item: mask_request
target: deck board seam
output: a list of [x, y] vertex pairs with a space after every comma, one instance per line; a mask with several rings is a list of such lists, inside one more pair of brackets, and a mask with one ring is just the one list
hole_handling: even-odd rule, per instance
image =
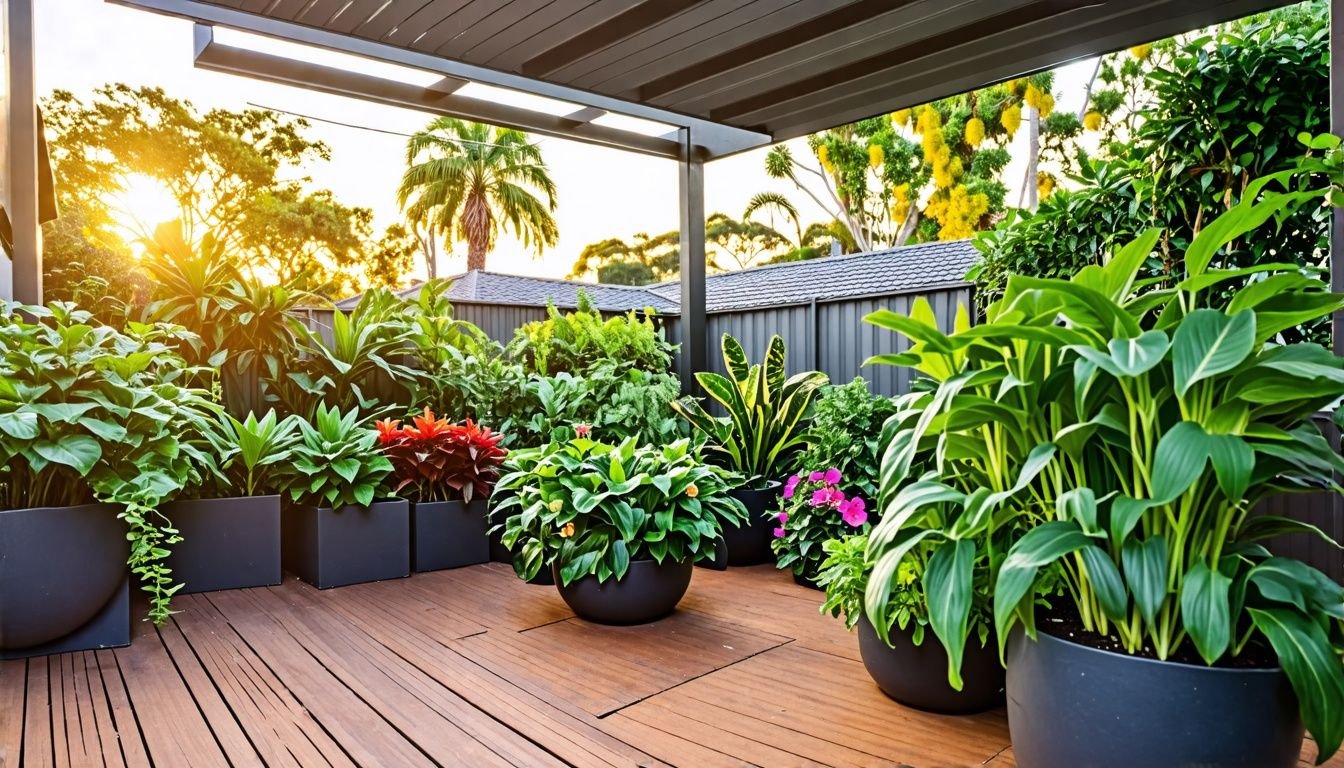
[[597, 719], [601, 720], [647, 700], [675, 690], [694, 681], [727, 669], [760, 655], [796, 642], [796, 638], [789, 638], [782, 642], [730, 662], [724, 665], [710, 669], [655, 692], [647, 694], [633, 701], [606, 712], [596, 715]]

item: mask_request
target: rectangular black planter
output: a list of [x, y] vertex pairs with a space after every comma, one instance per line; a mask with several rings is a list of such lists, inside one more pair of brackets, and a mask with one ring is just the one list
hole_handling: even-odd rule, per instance
[[281, 500], [278, 495], [176, 501], [166, 506], [164, 512], [180, 532], [184, 540], [173, 546], [167, 562], [174, 582], [185, 584], [180, 594], [271, 585], [281, 583]]
[[376, 501], [368, 507], [352, 505], [337, 509], [295, 505], [287, 507], [283, 514], [283, 544], [285, 569], [320, 589], [408, 576], [410, 572], [410, 519], [408, 502], [402, 500]]
[[490, 557], [490, 544], [487, 529], [487, 506], [485, 500], [475, 500], [469, 504], [461, 501], [411, 503], [413, 569], [418, 572], [460, 567], [487, 562]]

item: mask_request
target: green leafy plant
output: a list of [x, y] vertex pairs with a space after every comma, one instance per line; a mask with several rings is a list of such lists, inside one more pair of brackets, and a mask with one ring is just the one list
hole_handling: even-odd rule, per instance
[[778, 335], [771, 337], [764, 360], [761, 364], [749, 364], [741, 344], [729, 334], [723, 334], [721, 346], [727, 376], [711, 372], [696, 372], [697, 383], [728, 412], [726, 417], [713, 417], [697, 400], [687, 397], [673, 403], [674, 410], [707, 437], [707, 449], [720, 464], [745, 476], [749, 483], [759, 484], [774, 480], [796, 453], [806, 446], [806, 430], [809, 408], [818, 391], [828, 380], [825, 374], [814, 371], [785, 376], [786, 354], [784, 341]]
[[209, 493], [216, 497], [241, 495], [253, 496], [279, 492], [283, 469], [279, 466], [291, 460], [301, 437], [301, 420], [293, 415], [280, 419], [272, 408], [259, 419], [251, 412], [241, 420], [225, 412], [207, 424], [204, 436], [211, 449], [210, 460], [211, 476], [195, 491], [199, 495]]
[[[1327, 537], [1316, 527], [1288, 518], [1250, 514], [1258, 501], [1270, 495], [1331, 488], [1344, 463], [1314, 423], [1312, 415], [1344, 398], [1344, 361], [1314, 343], [1283, 343], [1284, 332], [1344, 308], [1344, 299], [1291, 263], [1227, 269], [1215, 266], [1234, 240], [1289, 220], [1303, 205], [1317, 205], [1326, 190], [1302, 191], [1288, 173], [1254, 181], [1238, 205], [1207, 224], [1183, 253], [1184, 276], [1170, 288], [1144, 289], [1140, 270], [1162, 236], [1150, 229], [1102, 266], [1089, 266], [1069, 280], [1014, 276], [981, 325], [944, 335], [924, 304], [908, 317], [878, 312], [869, 321], [906, 335], [911, 350], [880, 361], [914, 366], [936, 383], [892, 437], [883, 464], [884, 519], [871, 534], [868, 553], [875, 563], [864, 605], [876, 624], [884, 617], [886, 589], [907, 557], [921, 557], [930, 624], [950, 654], [955, 682], [977, 578], [976, 564], [987, 550], [993, 573], [993, 613], [1000, 647], [1016, 624], [1035, 637], [1037, 597], [1054, 580], [1087, 630], [1116, 639], [1130, 654], [1148, 649], [1159, 658], [1225, 663], [1253, 646], [1276, 654], [1300, 701], [1302, 716], [1326, 760], [1344, 737], [1344, 589], [1302, 562], [1272, 555], [1261, 542], [1287, 532]], [[915, 473], [920, 449], [934, 452], [932, 471]], [[1222, 288], [1255, 277], [1223, 303]], [[1321, 149], [1337, 147], [1337, 138], [1310, 141]]]
[[[821, 565], [817, 583], [827, 594], [820, 611], [844, 620], [847, 629], [852, 629], [864, 615], [865, 594], [872, 572], [872, 564], [866, 556], [869, 538], [867, 534], [856, 534], [824, 542], [823, 547], [826, 556]], [[907, 561], [902, 563], [896, 577], [888, 586], [881, 636], [888, 637], [893, 627], [911, 628], [912, 641], [917, 645], [923, 644], [927, 622], [926, 603], [914, 562]]]
[[393, 469], [392, 462], [378, 450], [378, 433], [373, 429], [363, 426], [358, 409], [352, 409], [343, 413], [337, 408], [319, 404], [313, 422], [299, 421], [301, 440], [293, 450], [293, 464], [286, 478], [293, 502], [336, 509], [351, 505], [366, 507], [374, 501]]
[[665, 372], [669, 368], [675, 348], [667, 343], [661, 330], [654, 320], [653, 310], [647, 308], [641, 318], [634, 311], [606, 319], [592, 307], [590, 298], [580, 290], [577, 309], [562, 314], [553, 304], [548, 306], [546, 320], [529, 323], [519, 328], [509, 346], [510, 354], [522, 361], [528, 370], [543, 375], [552, 375], [564, 372], [578, 375], [597, 363], [608, 361], [648, 372]]
[[834, 467], [790, 476], [784, 484], [776, 517], [778, 523], [771, 546], [779, 569], [789, 568], [797, 576], [815, 581], [825, 554], [823, 548], [825, 543], [842, 537], [859, 529], [866, 532], [869, 518], [868, 503], [861, 495], [847, 496], [843, 489], [847, 486], [841, 471]]
[[492, 341], [477, 351], [468, 352], [452, 347], [445, 349], [445, 362], [438, 370], [431, 373], [432, 391], [425, 399], [442, 412], [455, 414], [488, 425], [504, 435], [504, 444], [511, 444], [518, 436], [515, 424], [520, 427], [533, 416], [535, 405], [528, 390], [529, 379], [522, 365], [506, 357], [501, 346]]
[[495, 515], [508, 514], [502, 525], [504, 545], [514, 552], [514, 569], [524, 580], [534, 578], [544, 566], [557, 565], [560, 579], [565, 586], [591, 574], [601, 581], [624, 578], [632, 559], [680, 562], [711, 557], [724, 523], [738, 524], [746, 517], [742, 504], [727, 494], [731, 481], [726, 472], [699, 462], [686, 438], [662, 447], [640, 446], [632, 437], [615, 446], [578, 437], [512, 453], [497, 488]]
[[150, 618], [159, 623], [167, 618], [174, 585], [162, 562], [180, 536], [159, 510], [160, 504], [200, 477], [195, 470], [209, 459], [179, 434], [198, 432], [215, 409], [204, 391], [186, 385], [200, 374], [173, 350], [192, 341], [190, 334], [175, 326], [131, 324], [125, 333], [93, 323], [90, 313], [60, 302], [46, 307], [6, 304], [0, 314], [0, 491], [7, 508], [74, 505], [97, 500], [120, 507], [131, 546], [129, 565], [151, 597]]
[[866, 381], [860, 376], [846, 384], [823, 387], [813, 410], [809, 444], [799, 456], [794, 468], [800, 472], [818, 468], [837, 468], [846, 479], [846, 483], [860, 491], [869, 499], [876, 499], [880, 465], [881, 435], [884, 422], [898, 410], [892, 398], [872, 394]]

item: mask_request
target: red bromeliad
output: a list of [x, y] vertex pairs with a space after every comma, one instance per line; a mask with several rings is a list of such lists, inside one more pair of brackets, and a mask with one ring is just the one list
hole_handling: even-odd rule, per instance
[[393, 464], [397, 484], [394, 490], [399, 493], [408, 487], [413, 490], [407, 495], [420, 502], [439, 501], [460, 498], [467, 502], [488, 496], [499, 476], [499, 468], [508, 451], [498, 446], [501, 437], [467, 419], [463, 424], [453, 424], [445, 418], [437, 418], [427, 407], [422, 416], [413, 416], [411, 425], [402, 426], [399, 420], [383, 420], [376, 423], [381, 449]]

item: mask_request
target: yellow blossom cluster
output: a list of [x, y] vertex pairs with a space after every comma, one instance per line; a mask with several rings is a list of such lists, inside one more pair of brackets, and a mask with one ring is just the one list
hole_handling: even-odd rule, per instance
[[1002, 125], [1007, 133], [1008, 137], [1011, 139], [1020, 126], [1022, 119], [1022, 112], [1020, 103], [1014, 103], [1005, 108], [1002, 113], [1000, 119]]
[[891, 119], [893, 124], [899, 127], [903, 127], [908, 125], [910, 121], [912, 110], [908, 108], [904, 109], [898, 110], [891, 114]]
[[1055, 100], [1052, 94], [1041, 91], [1035, 84], [1028, 84], [1024, 100], [1027, 105], [1035, 108], [1041, 117], [1047, 117], [1053, 110], [1055, 104]]
[[817, 147], [816, 153], [820, 163], [828, 174], [835, 175], [835, 168], [829, 157], [828, 145], [822, 144]]
[[896, 222], [904, 222], [910, 210], [910, 201], [909, 197], [910, 183], [903, 183], [896, 186], [892, 189], [892, 201], [890, 209], [892, 220]]
[[871, 168], [876, 169], [881, 167], [885, 158], [883, 148], [879, 145], [873, 144], [868, 146], [868, 150], [869, 164]]
[[1053, 176], [1044, 172], [1038, 172], [1037, 177], [1037, 183], [1038, 199], [1042, 200], [1046, 198], [1053, 192], [1055, 185], [1055, 180]]
[[1101, 128], [1103, 121], [1103, 116], [1098, 112], [1094, 110], [1086, 113], [1083, 118], [1083, 124], [1086, 129], [1090, 131], [1096, 131]]
[[1139, 60], [1146, 60], [1151, 54], [1152, 48], [1152, 44], [1141, 44], [1128, 49], [1130, 54], [1135, 58]]
[[965, 127], [964, 136], [966, 143], [973, 148], [978, 147], [984, 139], [986, 131], [984, 122], [978, 117], [971, 117], [967, 122]]
[[933, 107], [927, 106], [919, 113], [916, 129], [921, 136], [925, 162], [929, 164], [934, 182], [935, 189], [943, 189], [951, 187], [963, 170], [960, 160], [952, 156], [952, 152], [943, 137], [941, 116]]
[[977, 230], [977, 226], [982, 217], [989, 211], [989, 201], [987, 195], [980, 193], [972, 194], [965, 185], [956, 185], [950, 189], [936, 193], [930, 200], [924, 212], [940, 224], [939, 240], [953, 240], [971, 237]]

